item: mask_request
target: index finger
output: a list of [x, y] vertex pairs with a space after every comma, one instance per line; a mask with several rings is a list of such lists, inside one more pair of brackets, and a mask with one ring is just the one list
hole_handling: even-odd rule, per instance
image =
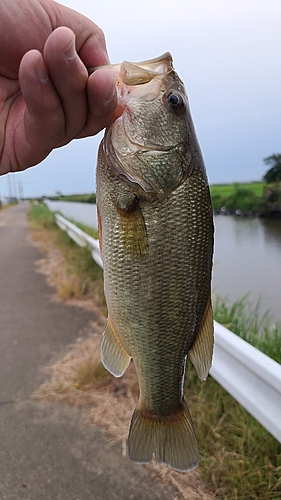
[[109, 64], [109, 60], [106, 47], [105, 37], [102, 30], [94, 23], [86, 17], [79, 13], [79, 14], [71, 9], [60, 4], [59, 9], [59, 15], [61, 20], [61, 24], [57, 24], [57, 26], [67, 26], [75, 33], [76, 41], [76, 48], [80, 58], [82, 60], [86, 67], [100, 66]]

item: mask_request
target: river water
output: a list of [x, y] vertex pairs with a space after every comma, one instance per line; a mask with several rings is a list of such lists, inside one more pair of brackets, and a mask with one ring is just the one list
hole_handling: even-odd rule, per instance
[[[213, 291], [223, 297], [228, 297], [230, 303], [249, 292], [249, 300], [260, 299], [260, 315], [270, 309], [271, 318], [273, 322], [281, 319], [281, 219], [268, 219], [249, 217], [241, 217], [217, 215], [215, 219], [215, 247], [213, 281]], [[48, 201], [47, 204], [52, 211], [60, 211], [64, 216], [85, 224], [91, 227], [97, 227], [96, 206], [92, 204], [81, 203]]]
[[213, 290], [222, 297], [228, 296], [230, 303], [249, 292], [251, 300], [261, 299], [260, 310], [261, 315], [269, 308], [272, 321], [281, 320], [281, 219], [270, 219], [250, 217], [241, 217], [217, 215], [215, 219], [215, 248], [213, 282]]
[[76, 202], [58, 201], [48, 200], [44, 200], [49, 209], [54, 212], [59, 212], [68, 219], [72, 219], [89, 227], [97, 229], [97, 212], [95, 204]]

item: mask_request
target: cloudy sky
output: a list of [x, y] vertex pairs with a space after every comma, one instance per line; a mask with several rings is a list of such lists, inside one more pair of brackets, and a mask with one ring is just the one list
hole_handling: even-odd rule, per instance
[[[85, 14], [103, 29], [106, 37], [110, 60], [115, 63], [125, 60], [136, 61], [153, 58], [168, 50], [172, 53], [175, 68], [185, 84], [189, 98], [194, 122], [205, 160], [210, 183], [216, 183], [260, 180], [266, 168], [262, 158], [281, 151], [281, 0], [116, 0], [62, 0], [64, 4]], [[101, 135], [95, 137], [76, 141], [65, 147], [53, 152], [38, 166], [14, 175], [16, 185], [22, 183], [25, 196], [51, 195], [58, 190], [67, 193], [95, 191], [95, 165], [97, 148]], [[8, 185], [7, 175], [0, 178], [0, 194], [6, 194]]]

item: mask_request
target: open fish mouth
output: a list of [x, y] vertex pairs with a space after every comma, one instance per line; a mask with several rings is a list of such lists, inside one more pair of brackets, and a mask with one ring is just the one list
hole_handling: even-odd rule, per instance
[[153, 59], [148, 60], [135, 63], [124, 61], [119, 64], [112, 64], [101, 66], [88, 68], [88, 73], [90, 74], [100, 68], [107, 68], [112, 69], [115, 73], [122, 80], [124, 84], [129, 85], [141, 85], [150, 81], [156, 76], [160, 74], [164, 74], [173, 69], [172, 61], [173, 62], [171, 54], [168, 52], [166, 52], [160, 56]]

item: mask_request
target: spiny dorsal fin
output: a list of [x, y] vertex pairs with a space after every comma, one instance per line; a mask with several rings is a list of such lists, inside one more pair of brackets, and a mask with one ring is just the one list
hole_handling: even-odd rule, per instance
[[188, 354], [194, 366], [201, 381], [205, 381], [207, 377], [212, 364], [214, 337], [213, 315], [212, 312], [211, 298], [209, 298], [201, 324], [199, 332], [193, 345]]
[[103, 338], [101, 348], [101, 359], [103, 364], [108, 371], [116, 377], [121, 377], [126, 370], [130, 362], [131, 357], [124, 348], [109, 318], [108, 317], [107, 325], [103, 335]]

